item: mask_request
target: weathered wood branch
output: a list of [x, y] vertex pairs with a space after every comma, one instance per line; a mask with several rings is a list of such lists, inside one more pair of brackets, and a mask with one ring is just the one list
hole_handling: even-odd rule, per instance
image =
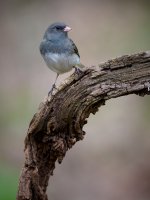
[[20, 200], [47, 200], [46, 190], [50, 176], [52, 176], [55, 168], [55, 162], [57, 161], [61, 163], [67, 151], [78, 141], [84, 138], [85, 133], [82, 129], [87, 120], [86, 120], [91, 113], [95, 114], [99, 107], [105, 104], [105, 101], [109, 99], [131, 94], [136, 94], [143, 96], [150, 93], [150, 52], [144, 52], [142, 53], [136, 54], [129, 56], [123, 56], [106, 62], [100, 65], [97, 69], [93, 67], [86, 69], [79, 75], [74, 73], [66, 82], [65, 84], [61, 85], [55, 93], [55, 95], [47, 97], [45, 101], [41, 103], [38, 111], [34, 116], [30, 124], [25, 141], [25, 161], [20, 178], [17, 199]]

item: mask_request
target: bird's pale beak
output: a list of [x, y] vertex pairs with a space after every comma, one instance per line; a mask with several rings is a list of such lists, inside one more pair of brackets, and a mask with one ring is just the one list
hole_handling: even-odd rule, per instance
[[67, 25], [64, 29], [65, 32], [70, 32], [68, 31], [73, 30], [68, 26]]

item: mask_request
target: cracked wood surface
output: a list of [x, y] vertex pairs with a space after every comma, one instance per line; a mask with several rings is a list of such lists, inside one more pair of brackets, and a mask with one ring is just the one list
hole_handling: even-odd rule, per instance
[[143, 53], [134, 54], [129, 56], [127, 55], [107, 61], [106, 63], [100, 64], [98, 68], [93, 67], [87, 68], [80, 74], [73, 74], [57, 89], [53, 95], [46, 98], [45, 101], [40, 104], [38, 112], [33, 117], [30, 123], [25, 142], [25, 162], [20, 176], [17, 200], [47, 200], [48, 198], [46, 192], [50, 176], [52, 176], [55, 168], [55, 162], [57, 161], [61, 163], [67, 151], [78, 141], [83, 139], [85, 134], [82, 128], [87, 123], [87, 119], [90, 114], [91, 113], [95, 114], [101, 105], [105, 105], [105, 101], [109, 99], [131, 94], [136, 94], [142, 96], [150, 93], [150, 52], [141, 52]]

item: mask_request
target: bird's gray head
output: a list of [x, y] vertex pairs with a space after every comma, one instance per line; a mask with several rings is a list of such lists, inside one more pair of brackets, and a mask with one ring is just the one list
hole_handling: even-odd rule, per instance
[[64, 23], [58, 22], [51, 24], [46, 31], [44, 35], [44, 39], [50, 40], [52, 39], [54, 39], [58, 40], [56, 39], [63, 37], [67, 37], [68, 33], [71, 29], [71, 28]]

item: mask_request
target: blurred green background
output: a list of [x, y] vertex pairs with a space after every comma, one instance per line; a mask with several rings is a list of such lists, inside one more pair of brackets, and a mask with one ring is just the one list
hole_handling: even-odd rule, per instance
[[[33, 115], [37, 110], [39, 103], [44, 99], [53, 83], [56, 75], [47, 68], [39, 52], [39, 44], [46, 29], [50, 24], [56, 21], [63, 21], [73, 28], [69, 35], [74, 41], [78, 47], [80, 54], [82, 63], [88, 66], [96, 65], [109, 59], [126, 54], [136, 53], [141, 51], [150, 50], [150, 1], [115, 1], [87, 0], [71, 1], [67, 0], [61, 1], [7, 0], [0, 2], [0, 76], [0, 104], [1, 108], [0, 119], [0, 200], [10, 200], [15, 199], [18, 185], [18, 180], [24, 160], [24, 140], [28, 127], [30, 121]], [[67, 154], [61, 165], [56, 164], [56, 169], [48, 187], [48, 195], [50, 199], [57, 200], [89, 200], [93, 199], [110, 200], [150, 200], [150, 163], [149, 159], [150, 149], [150, 97], [142, 97], [131, 95], [108, 101], [105, 106], [101, 107], [95, 116], [91, 115], [86, 126], [84, 128], [87, 134], [82, 142], [78, 142]], [[58, 84], [59, 84], [72, 73], [68, 73], [59, 77]]]

